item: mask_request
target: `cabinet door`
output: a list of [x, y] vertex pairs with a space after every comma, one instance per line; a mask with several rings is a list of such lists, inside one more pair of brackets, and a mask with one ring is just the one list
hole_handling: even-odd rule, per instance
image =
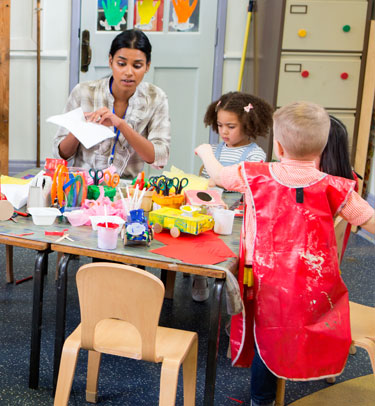
[[363, 48], [364, 34], [366, 24], [367, 0], [311, 0], [307, 1], [299, 0], [287, 0], [286, 6], [284, 27], [282, 49], [287, 50], [292, 50], [327, 51], [331, 50], [340, 51], [354, 51], [361, 52]]
[[304, 100], [317, 103], [328, 109], [356, 109], [361, 60], [359, 56], [345, 55], [299, 54], [294, 54], [282, 55], [279, 78], [277, 105], [282, 106], [289, 103], [300, 100]]

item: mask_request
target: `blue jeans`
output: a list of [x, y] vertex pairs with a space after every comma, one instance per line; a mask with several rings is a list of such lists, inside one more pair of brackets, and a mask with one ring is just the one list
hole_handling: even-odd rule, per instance
[[276, 397], [277, 383], [277, 377], [273, 374], [268, 369], [261, 359], [257, 350], [255, 347], [255, 353], [254, 358], [252, 362], [251, 369], [251, 398], [254, 406], [260, 405], [265, 406], [272, 405]]

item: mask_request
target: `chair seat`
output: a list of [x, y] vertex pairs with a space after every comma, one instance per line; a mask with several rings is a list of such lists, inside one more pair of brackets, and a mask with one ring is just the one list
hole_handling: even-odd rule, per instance
[[374, 341], [375, 341], [375, 308], [363, 305], [353, 302], [349, 302], [350, 306], [350, 319], [352, 336], [352, 340], [355, 341], [361, 338], [365, 337]]
[[[106, 319], [99, 322], [95, 330], [94, 350], [104, 353], [137, 359], [141, 359], [141, 338], [135, 327], [126, 321], [114, 319]], [[196, 333], [188, 331], [168, 328], [158, 326], [156, 338], [156, 355], [159, 363], [165, 358], [171, 360], [182, 362], [185, 354], [189, 351]]]

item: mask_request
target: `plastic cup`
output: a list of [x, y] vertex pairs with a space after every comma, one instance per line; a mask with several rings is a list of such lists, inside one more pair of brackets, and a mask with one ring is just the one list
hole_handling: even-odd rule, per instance
[[118, 235], [121, 229], [118, 224], [109, 222], [107, 223], [100, 223], [97, 225], [98, 235], [98, 248], [111, 250], [112, 249], [116, 249], [117, 245]]
[[228, 235], [232, 234], [232, 231], [234, 219], [234, 211], [223, 209], [215, 209], [213, 213], [214, 223], [214, 232], [218, 234], [224, 235]]

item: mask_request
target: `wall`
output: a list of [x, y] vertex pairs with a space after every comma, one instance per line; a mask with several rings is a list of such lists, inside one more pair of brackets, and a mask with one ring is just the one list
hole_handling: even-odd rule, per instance
[[[30, 162], [36, 162], [36, 10], [36, 1], [12, 0], [11, 5], [10, 85], [9, 97], [10, 101], [9, 146], [10, 173], [22, 168], [22, 162], [30, 168]], [[61, 112], [64, 107], [68, 93], [69, 75], [70, 19], [70, 1], [52, 0], [41, 0], [41, 25], [42, 29], [41, 36], [41, 135], [41, 160], [51, 156], [52, 142], [57, 127], [45, 122], [46, 118], [54, 114]]]

